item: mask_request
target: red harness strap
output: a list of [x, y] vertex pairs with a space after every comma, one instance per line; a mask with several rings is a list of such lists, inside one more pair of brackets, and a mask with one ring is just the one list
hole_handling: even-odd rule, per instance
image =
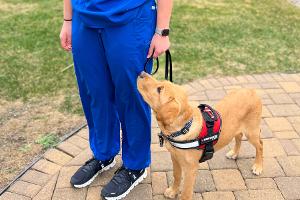
[[199, 162], [203, 162], [212, 158], [213, 157], [214, 149], [213, 147], [217, 142], [219, 138], [219, 135], [221, 131], [222, 122], [220, 114], [218, 112], [208, 105], [204, 104], [200, 104], [198, 107], [200, 110], [202, 114], [203, 119], [203, 123], [201, 132], [199, 134], [200, 146], [197, 148], [203, 150], [203, 154]]

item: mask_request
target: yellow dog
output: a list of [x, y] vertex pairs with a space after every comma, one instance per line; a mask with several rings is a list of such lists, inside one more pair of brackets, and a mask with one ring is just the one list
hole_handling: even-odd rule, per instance
[[[225, 155], [231, 159], [236, 159], [239, 153], [242, 138], [243, 134], [247, 137], [249, 142], [256, 148], [256, 159], [251, 171], [258, 176], [262, 172], [263, 164], [263, 144], [260, 138], [260, 128], [262, 109], [261, 99], [257, 95], [255, 91], [250, 89], [240, 89], [229, 93], [224, 99], [215, 104], [215, 108], [222, 118], [222, 131], [217, 142], [214, 146], [215, 152], [228, 144], [235, 138], [235, 147]], [[156, 80], [147, 73], [143, 72], [139, 75], [137, 82], [138, 89], [144, 99], [150, 106], [155, 114], [159, 126], [163, 134], [167, 137], [173, 133], [181, 130], [190, 119], [194, 119], [187, 133], [174, 138], [177, 141], [188, 141], [197, 139], [202, 128], [203, 122], [203, 118], [197, 107], [194, 107], [189, 104], [187, 95], [181, 87], [168, 81], [160, 81]], [[199, 164], [203, 151], [196, 149], [180, 149], [173, 146], [170, 141], [166, 141], [166, 148], [171, 153], [171, 157], [173, 164], [173, 171], [174, 181], [173, 185], [166, 190], [164, 195], [169, 198], [174, 198], [179, 193], [179, 189], [182, 173], [184, 178], [182, 192], [180, 198], [182, 200], [192, 200], [193, 189]]]

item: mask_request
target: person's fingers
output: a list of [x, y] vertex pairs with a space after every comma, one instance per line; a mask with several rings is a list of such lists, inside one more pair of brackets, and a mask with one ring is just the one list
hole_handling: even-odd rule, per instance
[[62, 33], [60, 36], [61, 44], [61, 46], [64, 50], [69, 51], [72, 49], [72, 40], [71, 35], [66, 33]]
[[70, 34], [68, 34], [67, 37], [67, 50], [69, 50], [69, 52], [72, 48], [72, 38]]
[[156, 58], [160, 56], [164, 51], [161, 49], [155, 49], [155, 51], [153, 55], [154, 58]]
[[67, 39], [66, 34], [61, 33], [60, 36], [61, 47], [64, 49], [66, 49], [66, 45]]
[[64, 50], [69, 51], [71, 47], [70, 44], [71, 44], [67, 35], [68, 34], [62, 34], [61, 41], [61, 45]]
[[154, 45], [151, 41], [151, 43], [148, 53], [147, 58], [150, 58], [152, 56], [154, 49]]

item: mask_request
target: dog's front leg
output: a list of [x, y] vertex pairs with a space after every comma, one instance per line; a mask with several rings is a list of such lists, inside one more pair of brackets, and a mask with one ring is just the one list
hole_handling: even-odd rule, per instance
[[182, 170], [179, 163], [174, 156], [171, 155], [171, 157], [173, 165], [173, 173], [174, 181], [171, 187], [167, 188], [164, 194], [167, 198], [175, 198], [178, 193], [179, 193], [179, 189], [182, 175]]
[[183, 167], [183, 174], [184, 178], [183, 183], [183, 189], [181, 195], [180, 200], [192, 200], [193, 192], [194, 185], [197, 174], [197, 172], [198, 166], [197, 168], [198, 163], [195, 163], [197, 164], [193, 166], [193, 165], [188, 166], [188, 165]]

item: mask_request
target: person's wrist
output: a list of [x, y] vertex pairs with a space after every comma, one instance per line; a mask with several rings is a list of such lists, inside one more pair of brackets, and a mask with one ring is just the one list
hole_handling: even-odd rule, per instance
[[64, 21], [67, 22], [71, 22], [72, 20], [72, 18], [64, 18]]
[[163, 36], [157, 33], [155, 33], [154, 36], [161, 39], [168, 39], [170, 37], [168, 36]]
[[72, 25], [72, 21], [65, 21], [64, 19], [63, 23], [64, 25], [71, 26]]
[[164, 28], [156, 27], [155, 32], [157, 34], [163, 37], [164, 37], [168, 36], [170, 31], [169, 28]]

